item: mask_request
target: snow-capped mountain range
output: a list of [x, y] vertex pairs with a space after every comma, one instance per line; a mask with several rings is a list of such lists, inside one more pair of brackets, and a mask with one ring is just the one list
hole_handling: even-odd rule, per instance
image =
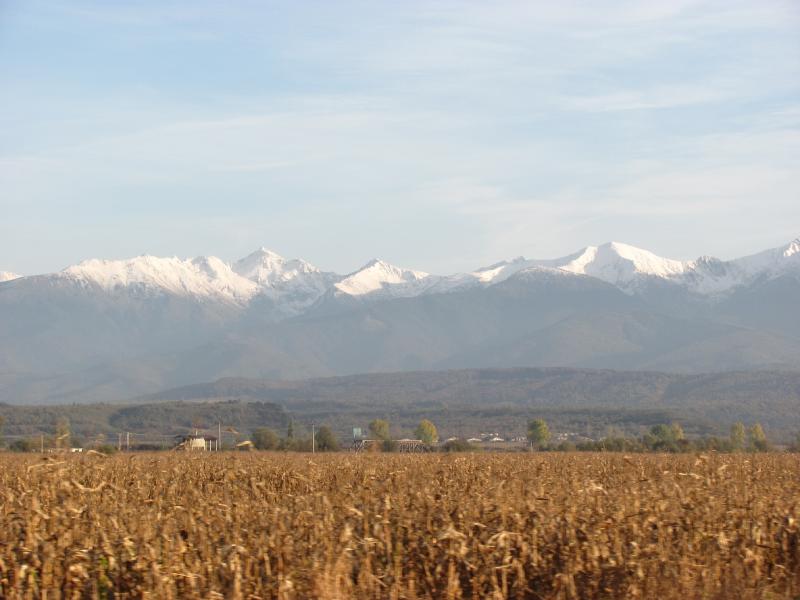
[[[166, 294], [216, 300], [242, 306], [259, 296], [269, 299], [279, 315], [292, 316], [302, 313], [326, 296], [370, 300], [412, 297], [496, 285], [522, 272], [585, 276], [610, 283], [631, 296], [648, 283], [656, 282], [679, 286], [694, 294], [709, 296], [720, 295], [758, 279], [775, 277], [788, 272], [800, 272], [800, 237], [784, 246], [726, 262], [706, 255], [690, 262], [660, 257], [644, 249], [617, 242], [587, 247], [565, 257], [545, 260], [520, 257], [464, 273], [443, 276], [399, 267], [375, 258], [353, 273], [342, 275], [323, 271], [301, 259], [287, 259], [264, 247], [231, 264], [213, 256], [185, 259], [144, 256], [123, 260], [87, 260], [53, 274], [37, 276], [41, 281], [68, 282], [109, 293]], [[21, 281], [25, 279], [10, 272], [0, 272], [0, 282]]]
[[800, 370], [800, 238], [780, 247], [728, 262], [705, 256], [689, 262], [669, 259], [617, 242], [588, 247], [556, 260], [518, 258], [451, 275], [430, 274], [373, 260], [350, 274], [327, 273], [301, 259], [287, 259], [264, 247], [233, 263], [212, 256], [187, 259], [144, 256], [123, 260], [87, 260], [56, 273], [19, 277], [4, 272], [0, 277], [0, 402], [27, 403], [109, 401], [219, 377], [302, 378], [345, 374], [482, 367], [561, 367], [690, 372], [759, 369]]

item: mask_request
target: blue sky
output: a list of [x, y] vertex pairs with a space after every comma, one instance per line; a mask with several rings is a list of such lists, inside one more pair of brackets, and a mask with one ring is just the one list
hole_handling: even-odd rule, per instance
[[677, 259], [709, 254], [730, 258], [784, 243], [800, 235], [800, 4], [794, 1], [498, 2], [232, 2], [116, 2], [0, 0], [0, 269], [28, 274], [56, 270], [88, 257], [119, 258], [144, 254], [188, 256], [214, 254], [231, 261], [262, 245], [332, 270], [351, 271], [375, 256], [405, 266], [443, 273], [467, 269], [519, 255], [546, 259], [610, 240], [628, 242]]

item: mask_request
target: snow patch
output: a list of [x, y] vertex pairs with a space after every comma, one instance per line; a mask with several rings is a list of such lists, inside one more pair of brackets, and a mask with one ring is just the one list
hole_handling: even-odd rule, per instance
[[12, 272], [8, 271], [0, 271], [0, 283], [10, 281], [21, 278], [22, 276]]

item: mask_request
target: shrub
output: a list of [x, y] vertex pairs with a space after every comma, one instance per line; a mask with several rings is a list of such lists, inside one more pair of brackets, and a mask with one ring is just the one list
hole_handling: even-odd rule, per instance
[[338, 451], [340, 446], [338, 440], [334, 435], [331, 429], [327, 426], [322, 426], [316, 431], [315, 438], [315, 444], [316, 450], [324, 452], [329, 451]]
[[266, 428], [258, 428], [253, 431], [252, 436], [252, 441], [256, 449], [261, 450], [272, 450], [277, 448], [280, 442], [280, 441], [276, 433], [270, 429]]

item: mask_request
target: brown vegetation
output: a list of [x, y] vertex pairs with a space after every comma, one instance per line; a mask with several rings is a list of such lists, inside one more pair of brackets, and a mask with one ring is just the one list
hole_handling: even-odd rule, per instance
[[33, 456], [0, 456], [0, 598], [107, 598], [622, 598], [793, 598], [800, 594], [800, 457], [789, 455], [636, 456], [575, 454], [478, 455], [316, 455], [206, 453], [191, 455], [62, 456], [48, 461]]

